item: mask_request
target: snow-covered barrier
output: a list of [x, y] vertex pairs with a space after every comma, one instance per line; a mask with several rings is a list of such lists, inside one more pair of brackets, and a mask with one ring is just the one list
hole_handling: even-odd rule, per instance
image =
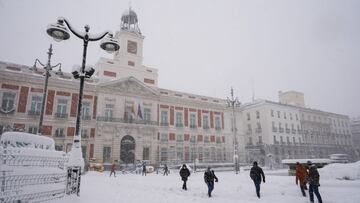
[[1, 136], [0, 145], [0, 202], [39, 202], [63, 197], [65, 195], [67, 175], [66, 163], [68, 158], [64, 152], [55, 151], [54, 146], [54, 141], [50, 138], [47, 137], [20, 132], [6, 132]]
[[341, 163], [336, 163], [330, 164], [319, 170], [320, 176], [321, 174], [321, 179], [334, 179], [351, 180], [360, 179], [360, 161], [353, 163], [345, 163], [347, 164]]

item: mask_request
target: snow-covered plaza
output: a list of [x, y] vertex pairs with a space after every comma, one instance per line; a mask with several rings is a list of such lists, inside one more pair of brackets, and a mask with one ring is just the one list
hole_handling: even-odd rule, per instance
[[[232, 172], [215, 172], [220, 181], [215, 186], [212, 199], [207, 197], [207, 188], [203, 179], [203, 172], [192, 173], [189, 179], [187, 191], [182, 190], [182, 182], [179, 176], [178, 171], [172, 170], [169, 176], [153, 173], [147, 175], [146, 177], [138, 174], [119, 174], [115, 177], [109, 177], [109, 173], [90, 172], [82, 176], [81, 189], [80, 197], [73, 195], [58, 200], [55, 202], [82, 202], [86, 203], [93, 202], [132, 202], [153, 203], [202, 202], [236, 202], [249, 203], [253, 202], [286, 203], [309, 203], [309, 197], [302, 197], [299, 187], [295, 183], [295, 177], [286, 175], [287, 170], [269, 171], [265, 171], [266, 179], [266, 183], [261, 185], [261, 199], [258, 199], [255, 194], [255, 188], [249, 176], [249, 171], [242, 171], [237, 176]], [[360, 200], [360, 180], [343, 180], [337, 179], [345, 174], [350, 177], [358, 177], [360, 174], [358, 162], [355, 168], [349, 172], [338, 168], [344, 167], [334, 165], [327, 169], [320, 169], [320, 192], [325, 203], [358, 203]]]

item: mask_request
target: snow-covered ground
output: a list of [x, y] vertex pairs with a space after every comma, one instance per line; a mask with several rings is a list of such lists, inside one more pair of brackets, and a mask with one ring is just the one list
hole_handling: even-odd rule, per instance
[[[295, 177], [291, 176], [285, 176], [285, 170], [277, 171], [265, 171], [266, 179], [266, 183], [261, 185], [261, 194], [262, 196], [260, 200], [255, 196], [255, 188], [249, 177], [249, 171], [242, 171], [237, 175], [231, 172], [215, 172], [220, 181], [215, 186], [212, 199], [207, 197], [207, 188], [203, 180], [203, 172], [198, 172], [190, 175], [187, 192], [182, 190], [182, 182], [177, 171], [172, 170], [169, 176], [154, 173], [143, 176], [135, 174], [118, 174], [116, 178], [110, 177], [108, 172], [101, 173], [95, 172], [90, 172], [82, 176], [80, 197], [72, 195], [56, 201], [57, 202], [100, 203], [117, 202], [162, 203], [207, 202], [239, 202], [246, 203], [257, 202], [280, 203], [306, 203], [310, 202], [308, 197], [302, 197], [299, 187], [295, 183]], [[319, 188], [324, 203], [360, 203], [360, 180], [339, 180], [335, 178], [320, 178], [321, 187]], [[317, 201], [315, 196], [315, 203]]]

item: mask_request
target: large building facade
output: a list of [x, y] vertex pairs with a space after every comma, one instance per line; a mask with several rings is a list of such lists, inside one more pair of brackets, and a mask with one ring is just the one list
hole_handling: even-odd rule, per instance
[[[284, 158], [326, 157], [332, 153], [351, 153], [351, 134], [349, 130], [349, 120], [347, 116], [305, 108], [302, 94], [297, 92], [281, 93], [280, 103], [263, 100], [245, 104], [235, 108], [235, 116], [224, 99], [198, 95], [165, 89], [158, 87], [158, 69], [143, 66], [143, 36], [138, 26], [138, 19], [135, 12], [129, 9], [121, 16], [121, 29], [114, 34], [120, 43], [120, 50], [115, 53], [113, 59], [100, 58], [95, 66], [96, 76], [91, 79], [86, 79], [82, 113], [82, 151], [86, 161], [92, 159], [100, 163], [110, 163], [116, 160], [124, 164], [134, 163], [138, 160], [156, 165], [160, 163], [177, 164], [196, 161], [202, 163], [233, 162], [235, 151], [242, 162], [257, 160], [264, 164], [277, 164]], [[0, 133], [10, 130], [18, 130], [36, 134], [43, 94], [44, 70], [11, 63], [0, 62]], [[70, 73], [57, 74], [52, 72], [49, 82], [48, 94], [46, 100], [42, 134], [54, 138], [57, 150], [70, 151], [75, 129], [79, 81], [73, 79]], [[236, 116], [236, 127], [231, 123]]]

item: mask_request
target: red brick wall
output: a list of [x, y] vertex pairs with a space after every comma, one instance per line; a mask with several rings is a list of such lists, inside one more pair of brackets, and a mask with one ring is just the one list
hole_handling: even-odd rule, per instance
[[108, 71], [104, 71], [104, 76], [115, 77], [116, 77], [116, 73], [114, 72]]
[[72, 117], [76, 117], [77, 113], [77, 108], [78, 98], [78, 94], [74, 93], [72, 95], [71, 105], [70, 116]]
[[18, 106], [18, 110], [17, 111], [21, 113], [25, 113], [26, 111], [27, 99], [28, 97], [29, 87], [26, 87], [22, 86], [20, 90], [20, 94]]
[[188, 108], [184, 108], [184, 121], [185, 127], [188, 127]]
[[92, 158], [93, 158], [94, 152], [94, 144], [90, 144], [90, 148], [89, 157]]
[[197, 137], [197, 141], [200, 142], [204, 141], [203, 140], [203, 135], [198, 135]]
[[42, 126], [42, 135], [44, 135], [51, 136], [52, 132], [52, 126], [44, 126], [46, 125]]
[[210, 113], [210, 128], [214, 128], [214, 122], [213, 124], [214, 120], [214, 116], [212, 110]]
[[93, 138], [95, 137], [95, 128], [91, 128], [90, 137]]
[[198, 110], [198, 127], [201, 127], [201, 118], [202, 120], [201, 114], [201, 110]]
[[46, 110], [45, 114], [48, 115], [52, 115], [54, 102], [55, 92], [55, 90], [48, 90], [48, 93], [46, 106]]
[[96, 113], [97, 109], [97, 96], [94, 96], [93, 112], [93, 119], [96, 119], [96, 115], [97, 111]]
[[18, 123], [14, 123], [13, 127], [16, 129], [25, 129], [25, 124]]
[[69, 137], [70, 136], [74, 136], [75, 131], [75, 127], [68, 127], [67, 132], [67, 136]]
[[169, 140], [174, 141], [175, 139], [175, 133], [170, 133], [169, 136]]
[[170, 108], [170, 125], [174, 125], [174, 108], [172, 105]]
[[19, 88], [20, 87], [16, 85], [6, 84], [2, 84], [2, 86], [1, 87], [5, 89], [7, 89], [18, 90]]

